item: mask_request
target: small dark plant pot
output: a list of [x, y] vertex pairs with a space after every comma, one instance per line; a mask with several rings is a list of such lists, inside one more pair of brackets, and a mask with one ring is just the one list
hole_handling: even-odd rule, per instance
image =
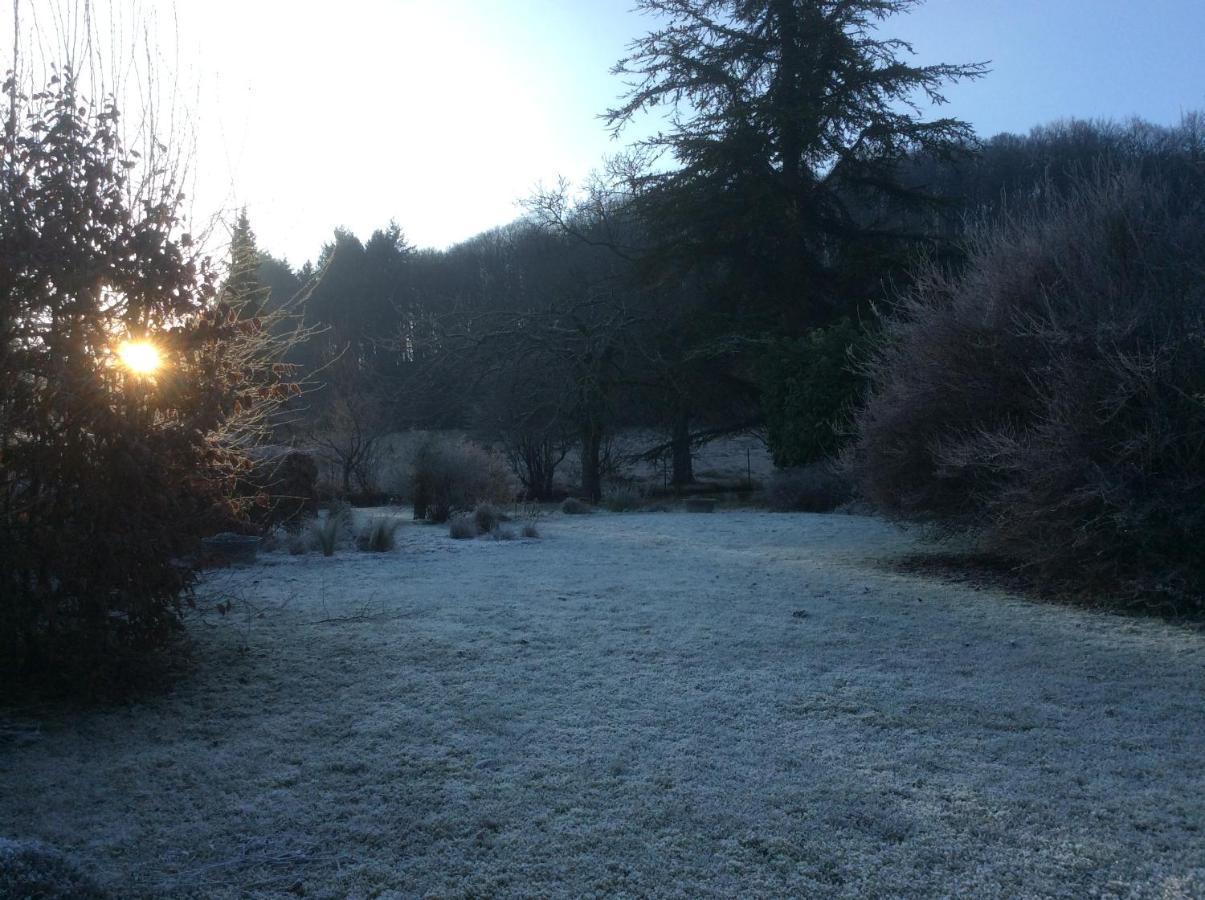
[[699, 498], [688, 498], [685, 503], [686, 512], [697, 513], [713, 513], [716, 507], [717, 501], [712, 498]]
[[207, 556], [228, 564], [250, 564], [255, 562], [260, 544], [262, 539], [259, 537], [226, 532], [202, 540]]

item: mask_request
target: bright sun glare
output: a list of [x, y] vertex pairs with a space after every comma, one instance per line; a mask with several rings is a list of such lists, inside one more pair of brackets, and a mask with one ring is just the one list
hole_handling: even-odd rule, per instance
[[145, 341], [127, 341], [122, 343], [118, 349], [119, 356], [124, 366], [136, 375], [147, 376], [155, 373], [160, 367], [162, 363], [159, 351], [152, 343]]

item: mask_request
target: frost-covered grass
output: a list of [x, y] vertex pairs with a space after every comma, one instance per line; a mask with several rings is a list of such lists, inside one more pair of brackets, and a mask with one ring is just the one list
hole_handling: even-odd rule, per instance
[[[538, 541], [453, 541], [444, 529], [404, 524], [391, 554], [270, 555], [259, 566], [210, 574], [193, 623], [197, 668], [168, 695], [134, 706], [73, 715], [26, 712], [0, 733], [0, 837], [34, 839], [65, 852], [85, 872], [120, 895], [283, 896], [292, 888], [310, 897], [513, 896], [775, 896], [1198, 897], [1205, 894], [1205, 636], [1160, 621], [1122, 619], [903, 574], [875, 561], [911, 549], [909, 538], [870, 518], [739, 511], [706, 516], [642, 514], [546, 517]], [[224, 618], [204, 611], [229, 597], [236, 609]]]

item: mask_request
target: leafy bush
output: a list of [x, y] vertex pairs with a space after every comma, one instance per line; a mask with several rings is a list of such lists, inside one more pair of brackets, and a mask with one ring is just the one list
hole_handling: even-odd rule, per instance
[[540, 538], [540, 533], [537, 525], [533, 522], [526, 522], [521, 529], [521, 537], [529, 539], [536, 539]]
[[566, 498], [561, 505], [561, 511], [566, 514], [573, 515], [589, 514], [593, 512], [593, 507], [581, 500], [574, 498]]
[[781, 341], [773, 345], [761, 362], [759, 378], [769, 446], [776, 466], [784, 468], [804, 466], [830, 458], [840, 450], [846, 440], [842, 422], [864, 389], [864, 380], [857, 370], [855, 359], [865, 353], [871, 342], [866, 332], [853, 321], [844, 320], [828, 328], [814, 330], [798, 341]]
[[[245, 449], [261, 438], [266, 415], [294, 390], [280, 356], [288, 346], [277, 321], [251, 314], [241, 298], [217, 289], [214, 268], [193, 255], [191, 238], [181, 233], [176, 191], [160, 172], [138, 171], [138, 160], [124, 151], [112, 105], [90, 106], [68, 71], [30, 99], [12, 91], [3, 119], [14, 124], [0, 139], [0, 666], [70, 679], [69, 672], [120, 668], [167, 644], [180, 627], [182, 603], [194, 578], [187, 560], [203, 534], [243, 527], [249, 509], [271, 503], [265, 493], [239, 494], [236, 487], [252, 466]], [[91, 685], [93, 678], [78, 678], [63, 687]], [[140, 369], [130, 363], [136, 355], [149, 364]]]
[[1155, 179], [1128, 171], [1102, 170], [1067, 192], [1048, 191], [1042, 202], [992, 228], [981, 228], [970, 241], [968, 268], [960, 278], [930, 267], [887, 321], [887, 341], [868, 366], [874, 394], [858, 417], [858, 440], [848, 460], [866, 497], [896, 517], [976, 530], [989, 551], [1011, 558], [1049, 583], [1072, 581], [1081, 587], [1151, 594], [1201, 610], [1205, 569], [1205, 312], [1205, 186], [1201, 175]]
[[396, 518], [385, 516], [377, 516], [364, 525], [358, 534], [356, 543], [359, 550], [369, 552], [387, 552], [394, 549], [396, 536], [400, 523]]
[[240, 479], [238, 488], [241, 494], [251, 497], [263, 496], [267, 498], [267, 504], [252, 509], [252, 517], [260, 526], [267, 527], [280, 523], [288, 524], [300, 522], [303, 518], [314, 513], [317, 507], [318, 464], [311, 454], [287, 446], [263, 446], [249, 450], [251, 466]]
[[449, 528], [449, 537], [460, 540], [477, 538], [479, 532], [475, 523], [472, 517], [463, 515], [455, 517], [451, 520]]
[[791, 511], [821, 513], [831, 512], [852, 499], [852, 489], [848, 477], [828, 461], [799, 468], [778, 470], [771, 475], [766, 486], [766, 500], [772, 510], [786, 512]]
[[462, 441], [453, 441], [433, 436], [423, 442], [416, 452], [412, 464], [411, 489], [416, 518], [424, 518], [434, 522], [445, 522], [456, 511], [473, 509], [480, 502], [504, 503], [513, 500], [514, 492], [505, 468], [487, 452], [478, 446]]

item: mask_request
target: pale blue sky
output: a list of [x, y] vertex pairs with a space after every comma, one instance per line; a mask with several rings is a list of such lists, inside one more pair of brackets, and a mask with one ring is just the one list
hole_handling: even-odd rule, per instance
[[930, 0], [907, 18], [898, 19], [897, 35], [912, 40], [921, 60], [991, 60], [993, 72], [981, 81], [950, 91], [950, 110], [973, 123], [985, 137], [1003, 131], [1026, 131], [1030, 126], [1066, 116], [1120, 118], [1139, 115], [1164, 125], [1176, 121], [1182, 111], [1205, 108], [1205, 0]]
[[[337, 224], [364, 235], [395, 217], [414, 243], [442, 247], [519, 215], [516, 201], [559, 174], [578, 181], [616, 147], [597, 116], [614, 102], [622, 86], [607, 70], [651, 23], [631, 10], [631, 0], [180, 0], [93, 0], [96, 7], [118, 9], [130, 34], [138, 17], [150, 17], [162, 51], [159, 67], [179, 71], [179, 91], [196, 135], [194, 209], [199, 218], [246, 204], [262, 246], [297, 263], [314, 256]], [[1184, 110], [1205, 108], [1205, 0], [931, 0], [912, 15], [887, 22], [882, 33], [913, 40], [920, 61], [991, 61], [993, 73], [978, 82], [951, 89], [949, 111], [972, 122], [984, 136], [1071, 116], [1124, 118], [1134, 114], [1169, 124]], [[21, 0], [27, 7], [71, 4], [78, 0]]]

